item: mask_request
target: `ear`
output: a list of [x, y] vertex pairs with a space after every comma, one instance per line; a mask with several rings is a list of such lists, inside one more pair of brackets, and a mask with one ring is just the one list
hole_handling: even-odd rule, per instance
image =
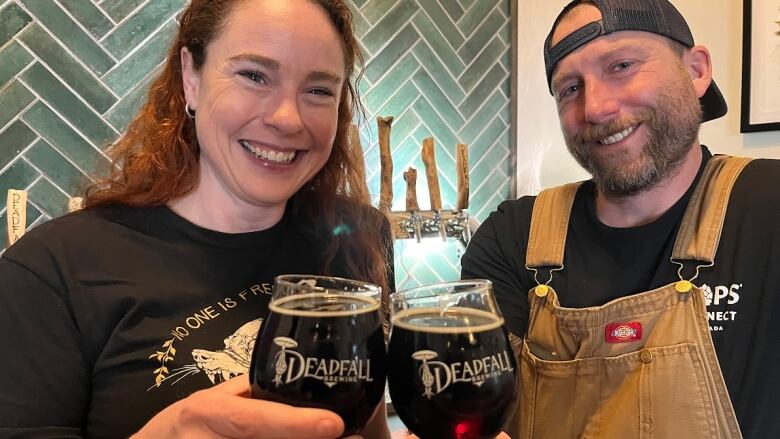
[[199, 85], [200, 77], [199, 73], [195, 68], [193, 58], [191, 53], [187, 47], [182, 47], [180, 54], [180, 60], [182, 68], [182, 80], [185, 98], [185, 100], [189, 105], [190, 109], [196, 110], [197, 104], [197, 100], [199, 93]]
[[710, 54], [707, 48], [701, 45], [697, 45], [689, 49], [683, 56], [683, 62], [686, 68], [691, 75], [693, 84], [698, 98], [702, 98], [709, 86], [712, 81], [712, 64]]

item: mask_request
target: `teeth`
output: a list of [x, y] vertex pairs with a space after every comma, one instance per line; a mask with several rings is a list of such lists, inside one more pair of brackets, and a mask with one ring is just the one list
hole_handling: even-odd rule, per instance
[[634, 131], [635, 127], [630, 127], [623, 131], [610, 136], [598, 142], [604, 145], [607, 145], [615, 143], [621, 140], [630, 134]]
[[243, 147], [254, 155], [267, 161], [275, 163], [285, 164], [289, 163], [296, 157], [296, 151], [286, 152], [277, 152], [270, 150], [261, 149], [254, 146], [245, 140], [241, 140], [240, 143]]

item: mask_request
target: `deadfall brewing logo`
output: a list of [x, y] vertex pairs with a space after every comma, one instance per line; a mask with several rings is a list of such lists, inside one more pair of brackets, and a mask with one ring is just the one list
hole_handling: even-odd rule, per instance
[[275, 377], [272, 382], [277, 386], [288, 384], [303, 378], [310, 378], [322, 381], [329, 388], [339, 383], [356, 383], [360, 381], [373, 382], [370, 370], [370, 359], [357, 359], [343, 360], [309, 357], [305, 357], [298, 352], [294, 350], [298, 345], [296, 341], [287, 337], [276, 337], [273, 342], [282, 349], [274, 356]]
[[422, 362], [419, 371], [420, 377], [425, 389], [423, 395], [430, 399], [441, 392], [452, 384], [460, 382], [471, 383], [479, 388], [487, 379], [498, 376], [504, 373], [513, 371], [507, 351], [503, 351], [499, 353], [484, 357], [461, 362], [446, 363], [441, 361], [431, 361], [439, 355], [435, 352], [430, 350], [421, 350], [413, 353], [412, 358]]

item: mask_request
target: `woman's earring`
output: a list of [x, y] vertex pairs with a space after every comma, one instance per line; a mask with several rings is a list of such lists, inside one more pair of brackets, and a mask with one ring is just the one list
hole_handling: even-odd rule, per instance
[[185, 112], [188, 118], [190, 119], [194, 119], [195, 117], [195, 110], [192, 110], [189, 105], [189, 103], [186, 103], [185, 106]]

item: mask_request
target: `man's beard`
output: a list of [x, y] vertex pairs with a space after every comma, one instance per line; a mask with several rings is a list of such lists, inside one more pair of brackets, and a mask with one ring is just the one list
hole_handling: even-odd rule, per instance
[[[600, 125], [591, 125], [576, 134], [564, 133], [568, 149], [579, 164], [591, 174], [598, 189], [604, 193], [623, 196], [633, 195], [651, 187], [676, 172], [696, 138], [701, 123], [702, 111], [692, 85], [681, 78], [674, 86], [661, 91], [655, 106], [635, 112], [630, 116]], [[598, 141], [623, 131], [640, 123], [647, 128], [648, 136], [638, 158], [628, 161], [633, 151], [622, 150], [610, 153], [599, 151], [600, 147], [609, 148], [608, 144], [601, 146]], [[681, 75], [688, 75], [681, 69]]]

